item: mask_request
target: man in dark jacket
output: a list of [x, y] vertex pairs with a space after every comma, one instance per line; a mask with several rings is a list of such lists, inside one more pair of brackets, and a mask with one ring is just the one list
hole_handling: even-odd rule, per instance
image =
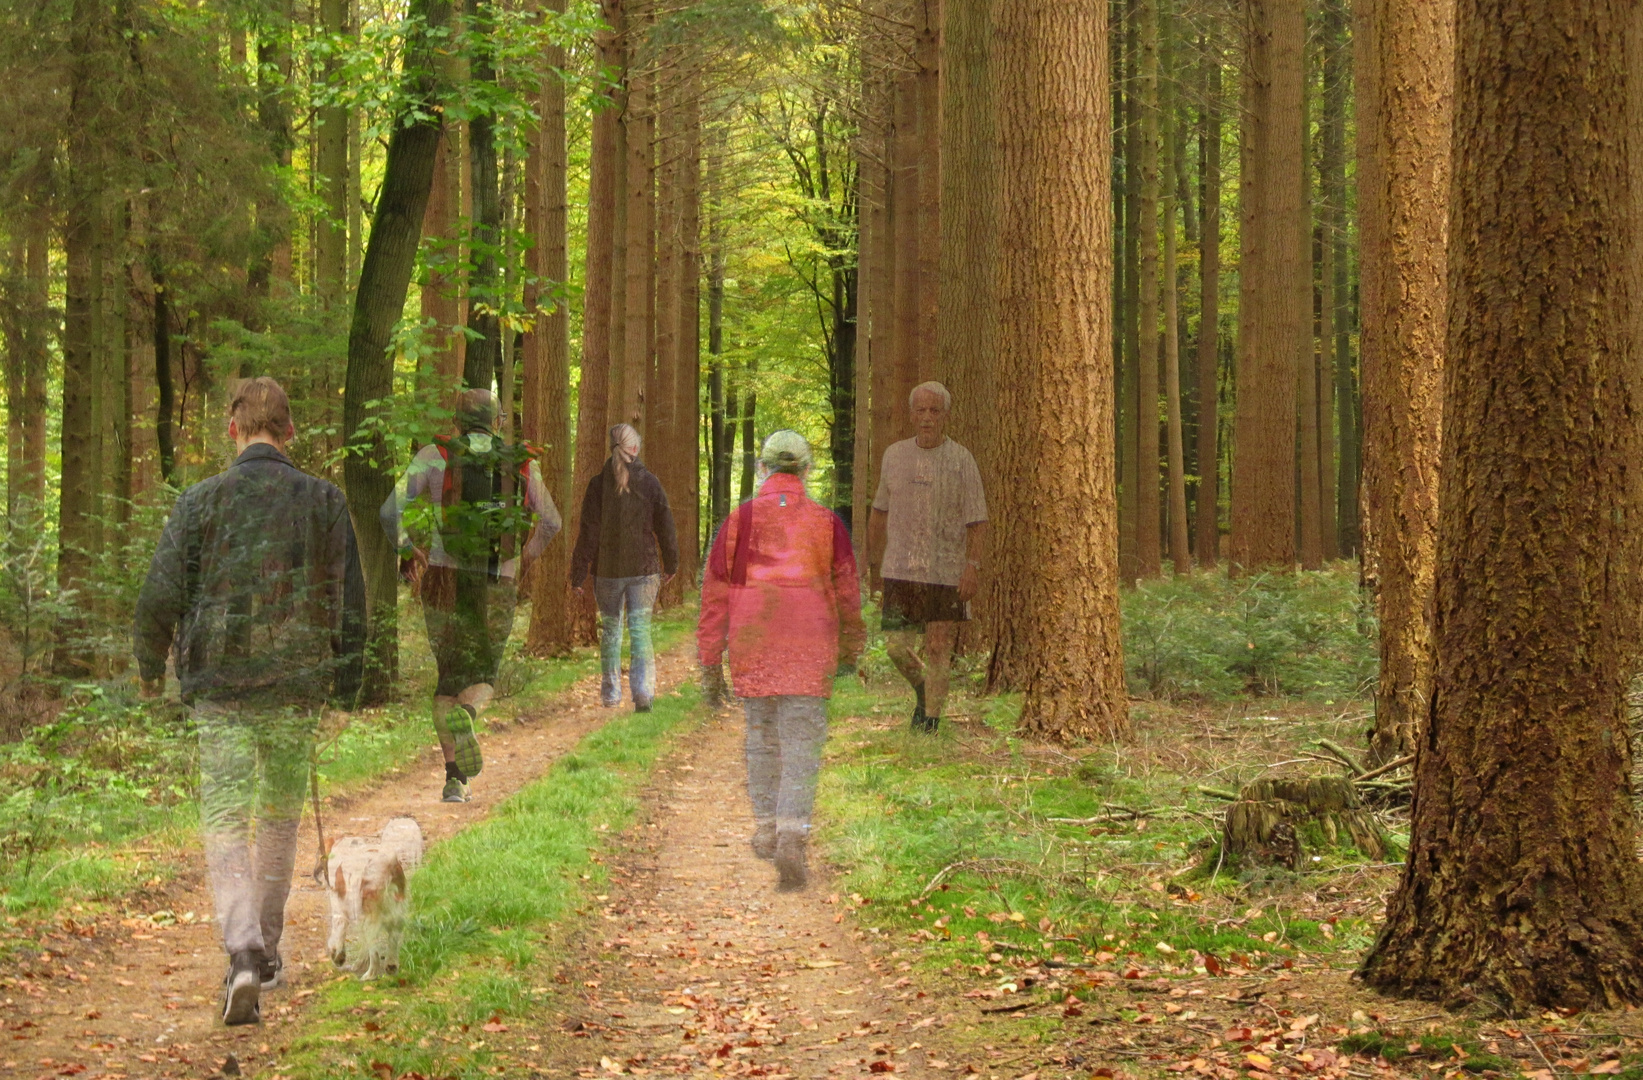
[[201, 795], [204, 843], [218, 921], [230, 960], [222, 1016], [229, 1025], [259, 1021], [259, 991], [279, 984], [279, 946], [313, 741], [321, 708], [329, 699], [347, 705], [357, 696], [362, 670], [365, 612], [363, 580], [345, 499], [338, 487], [299, 471], [283, 451], [293, 432], [287, 395], [272, 378], [247, 380], [232, 400], [228, 432], [239, 454], [229, 469], [188, 489], [177, 501], [159, 543], [137, 605], [133, 640], [144, 696], [157, 696], [163, 687], [167, 656], [174, 649], [183, 700], [193, 706], [200, 735]]
[[578, 539], [572, 555], [570, 582], [579, 592], [590, 572], [594, 575], [601, 624], [602, 704], [613, 707], [621, 703], [620, 658], [624, 612], [631, 640], [630, 689], [636, 711], [649, 711], [654, 697], [654, 653], [651, 632], [651, 615], [660, 586], [678, 570], [678, 548], [675, 527], [668, 500], [659, 480], [638, 459], [641, 446], [639, 434], [630, 424], [617, 424], [609, 430], [610, 455], [601, 473], [590, 479], [582, 504]]

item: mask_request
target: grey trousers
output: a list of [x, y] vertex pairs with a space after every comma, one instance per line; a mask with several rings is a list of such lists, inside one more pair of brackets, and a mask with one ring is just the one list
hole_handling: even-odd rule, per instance
[[285, 921], [285, 907], [291, 883], [317, 716], [312, 711], [247, 709], [203, 703], [195, 707], [200, 740], [201, 800], [204, 845], [216, 916], [227, 953], [258, 950], [270, 955], [277, 953]]
[[746, 722], [746, 753], [749, 791], [756, 824], [774, 823], [779, 831], [809, 831], [822, 752], [827, 730], [827, 699], [821, 697], [784, 695], [744, 699]]

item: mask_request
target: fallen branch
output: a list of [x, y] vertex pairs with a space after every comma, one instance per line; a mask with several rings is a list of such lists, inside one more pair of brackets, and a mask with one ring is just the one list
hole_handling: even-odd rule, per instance
[[1199, 786], [1195, 789], [1201, 794], [1231, 802], [1236, 801], [1240, 798], [1239, 793], [1207, 786]]
[[1412, 754], [1394, 760], [1362, 774], [1356, 777], [1356, 782], [1362, 782], [1374, 779], [1394, 770], [1413, 763], [1416, 757]]
[[1317, 745], [1336, 757], [1350, 770], [1354, 777], [1361, 778], [1365, 772], [1364, 768], [1356, 762], [1346, 750], [1329, 739], [1318, 739]]

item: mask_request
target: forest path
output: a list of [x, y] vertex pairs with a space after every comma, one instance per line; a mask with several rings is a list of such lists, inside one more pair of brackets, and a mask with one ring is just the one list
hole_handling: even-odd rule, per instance
[[520, 1050], [548, 1075], [610, 1076], [652, 1072], [730, 1076], [863, 1077], [884, 1073], [916, 1077], [935, 1075], [948, 1065], [933, 1045], [952, 1022], [955, 1003], [926, 996], [907, 975], [911, 967], [885, 938], [876, 948], [870, 931], [857, 930], [813, 854], [810, 888], [800, 893], [776, 893], [774, 867], [751, 854], [741, 711], [724, 710], [658, 768], [646, 797], [647, 818], [627, 833], [625, 848], [609, 862], [612, 877], [599, 920], [592, 922], [560, 969], [576, 991], [560, 1001], [561, 1023], [520, 1040], [537, 1044]]
[[[246, 1073], [270, 1060], [297, 1029], [305, 1000], [336, 973], [324, 950], [329, 918], [326, 892], [309, 876], [317, 854], [311, 816], [304, 815], [282, 949], [285, 959], [283, 987], [263, 996], [263, 1025], [228, 1029], [220, 1024], [219, 999], [225, 964], [200, 855], [195, 856], [196, 871], [144, 905], [153, 913], [163, 909], [194, 920], [159, 927], [135, 918], [97, 927], [97, 936], [51, 935], [41, 943], [49, 948], [0, 986], [0, 1017], [6, 1036], [0, 1047], [0, 1077], [214, 1077], [230, 1053]], [[326, 836], [374, 835], [391, 816], [408, 813], [418, 819], [429, 847], [484, 819], [504, 799], [544, 774], [556, 759], [618, 712], [598, 705], [598, 675], [593, 675], [513, 722], [494, 725], [482, 740], [486, 767], [472, 785], [468, 804], [444, 804], [439, 798], [444, 775], [429, 722], [429, 750], [376, 785], [333, 800], [324, 812]], [[694, 648], [686, 642], [658, 655], [658, 693], [666, 692], [695, 674]]]

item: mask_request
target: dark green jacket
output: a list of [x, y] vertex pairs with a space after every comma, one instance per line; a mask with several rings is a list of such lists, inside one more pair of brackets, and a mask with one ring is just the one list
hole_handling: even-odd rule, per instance
[[232, 700], [273, 706], [318, 704], [328, 699], [349, 706], [357, 695], [361, 679], [365, 623], [365, 593], [356, 544], [343, 493], [335, 485], [299, 471], [283, 453], [268, 444], [253, 444], [224, 472], [191, 487], [179, 497], [164, 530], [139, 598], [134, 624], [134, 650], [144, 679], [163, 676], [167, 655], [175, 645], [177, 673], [185, 700]]

